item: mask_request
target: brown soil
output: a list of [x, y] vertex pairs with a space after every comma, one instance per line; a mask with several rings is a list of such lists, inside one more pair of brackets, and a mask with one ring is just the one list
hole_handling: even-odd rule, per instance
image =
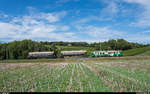
[[72, 70], [72, 76], [70, 78], [69, 85], [67, 87], [66, 92], [71, 92], [72, 81], [74, 73], [74, 67]]

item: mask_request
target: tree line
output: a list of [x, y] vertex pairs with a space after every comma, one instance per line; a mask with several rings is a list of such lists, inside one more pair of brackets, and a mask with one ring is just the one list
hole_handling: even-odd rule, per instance
[[126, 50], [134, 48], [138, 48], [148, 46], [150, 46], [149, 44], [147, 45], [136, 43], [129, 42], [123, 39], [118, 39], [116, 40], [112, 39], [107, 41], [97, 43], [95, 42], [96, 43], [79, 42], [61, 42], [63, 41], [59, 42], [38, 42], [30, 40], [15, 41], [7, 43], [0, 43], [0, 58], [1, 60], [6, 59], [23, 59], [27, 58], [28, 53], [30, 52], [34, 52], [49, 51], [54, 51], [54, 55], [57, 57], [60, 56], [60, 49], [56, 46], [73, 46], [92, 47], [96, 49], [97, 50]]
[[57, 47], [56, 49], [55, 45], [50, 45], [52, 46], [48, 47], [38, 42], [37, 42], [30, 40], [24, 40], [22, 41], [15, 41], [8, 43], [1, 43], [0, 46], [0, 58], [1, 60], [6, 59], [23, 59], [27, 58], [28, 53], [30, 52], [34, 52], [49, 51], [53, 51], [57, 52]]
[[142, 47], [149, 46], [149, 44], [147, 45], [142, 44], [138, 43], [129, 42], [123, 39], [119, 39], [113, 40], [115, 39], [111, 39], [107, 41], [101, 42], [95, 43], [97, 42], [93, 43], [81, 42], [65, 42], [61, 41], [55, 42], [46, 42], [48, 41], [44, 42], [40, 42], [41, 44], [46, 45], [51, 45], [53, 44], [57, 46], [76, 46], [89, 47], [93, 47], [97, 50], [127, 50], [129, 49]]
[[51, 44], [58, 46], [87, 46], [90, 45], [86, 42], [66, 42], [60, 41], [52, 42], [44, 41], [46, 42], [41, 41], [40, 43], [46, 45], [53, 45]]
[[116, 40], [112, 39], [104, 42], [94, 43], [90, 44], [90, 46], [95, 47], [96, 50], [126, 50], [130, 49], [143, 47], [148, 46], [150, 45], [148, 44], [146, 45], [137, 43], [129, 42], [123, 39], [118, 39]]

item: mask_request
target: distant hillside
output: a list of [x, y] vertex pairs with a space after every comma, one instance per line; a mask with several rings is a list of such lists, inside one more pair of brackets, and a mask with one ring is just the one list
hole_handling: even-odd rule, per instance
[[150, 50], [141, 54], [135, 56], [150, 56]]
[[126, 56], [150, 56], [150, 46], [147, 47], [137, 48], [123, 51], [123, 55]]

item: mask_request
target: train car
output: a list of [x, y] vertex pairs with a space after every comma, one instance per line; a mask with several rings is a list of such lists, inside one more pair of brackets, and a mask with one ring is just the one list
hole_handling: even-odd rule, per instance
[[[61, 58], [74, 57], [88, 57], [87, 52], [86, 50], [75, 50], [73, 51], [61, 51]], [[119, 56], [123, 56], [122, 53], [122, 51], [117, 51], [114, 50], [110, 51], [96, 51], [92, 52], [91, 57], [108, 57]], [[28, 56], [26, 57], [29, 59], [45, 58], [56, 58], [56, 54], [55, 56], [53, 51], [51, 52], [29, 52]]]
[[54, 58], [54, 52], [29, 52], [27, 58], [30, 59], [43, 58]]
[[114, 50], [110, 51], [96, 51], [92, 52], [91, 57], [108, 57], [119, 56], [123, 56], [122, 53], [122, 51], [119, 51]]
[[68, 57], [77, 56], [87, 56], [87, 51], [85, 50], [76, 50], [74, 51], [61, 51], [61, 55], [64, 57]]

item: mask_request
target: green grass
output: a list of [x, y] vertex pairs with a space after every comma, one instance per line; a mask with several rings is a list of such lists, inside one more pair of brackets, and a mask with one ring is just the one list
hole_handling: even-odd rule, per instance
[[141, 54], [135, 55], [138, 56], [150, 56], [150, 51], [147, 51]]
[[[114, 61], [109, 61], [105, 62], [99, 61], [86, 63], [82, 62], [70, 63], [38, 63], [32, 64], [31, 66], [21, 67], [15, 67], [13, 68], [9, 65], [14, 63], [1, 64], [0, 67], [0, 92], [71, 92], [123, 92], [150, 92], [150, 60], [124, 60], [116, 61], [116, 63], [114, 59]], [[7, 67], [3, 70], [2, 67]]]
[[[123, 52], [123, 56], [133, 56], [138, 55], [144, 53], [148, 51], [150, 51], [150, 46], [147, 47], [137, 48], [124, 51]], [[150, 55], [149, 53], [148, 57]]]

